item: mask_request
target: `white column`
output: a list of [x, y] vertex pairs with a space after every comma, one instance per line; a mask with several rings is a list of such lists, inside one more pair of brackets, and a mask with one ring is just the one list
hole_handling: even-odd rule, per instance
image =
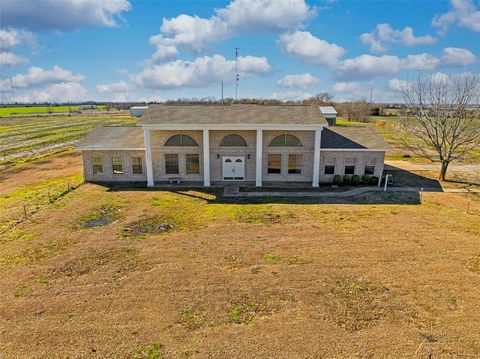
[[315, 132], [314, 152], [313, 165], [313, 173], [312, 186], [315, 187], [319, 187], [319, 183], [320, 163], [320, 158], [321, 136], [321, 129], [316, 129]]
[[203, 164], [204, 182], [204, 186], [209, 188], [210, 184], [210, 156], [209, 135], [209, 130], [205, 129], [204, 131], [203, 129]]
[[259, 129], [256, 132], [256, 186], [261, 188], [262, 184], [263, 162], [262, 158], [263, 150], [263, 130]]
[[147, 187], [153, 187], [154, 185], [153, 172], [153, 169], [151, 147], [150, 130], [148, 129], [144, 129], [145, 154], [146, 163], [147, 183]]

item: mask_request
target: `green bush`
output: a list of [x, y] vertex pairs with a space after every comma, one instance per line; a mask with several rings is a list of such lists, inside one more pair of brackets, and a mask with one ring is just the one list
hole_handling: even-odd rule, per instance
[[360, 176], [356, 175], [353, 175], [351, 179], [351, 181], [352, 185], [356, 185], [360, 184]]
[[351, 179], [352, 179], [350, 175], [344, 175], [343, 178], [343, 182], [346, 186], [347, 185], [351, 184]]
[[377, 185], [378, 183], [379, 178], [375, 176], [371, 176], [369, 180], [369, 183], [372, 185]]
[[366, 185], [368, 185], [370, 182], [370, 175], [366, 175], [366, 174], [362, 176], [362, 183]]
[[343, 183], [343, 179], [342, 176], [338, 175], [334, 175], [333, 179], [333, 183], [336, 185], [341, 185]]

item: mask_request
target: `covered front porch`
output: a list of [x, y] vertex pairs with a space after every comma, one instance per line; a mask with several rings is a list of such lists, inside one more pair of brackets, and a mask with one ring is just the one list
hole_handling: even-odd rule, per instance
[[[322, 125], [294, 126], [290, 125], [274, 126], [237, 125], [221, 126], [199, 126], [191, 125], [185, 126], [143, 125], [144, 135], [147, 185], [152, 188], [156, 183], [178, 178], [182, 182], [186, 181], [201, 182], [204, 187], [210, 187], [214, 183], [252, 183], [260, 188], [265, 182], [307, 182], [314, 187], [318, 187], [320, 178], [320, 154]], [[198, 172], [192, 172], [186, 167], [193, 158], [198, 167]], [[189, 146], [182, 146], [185, 142]]]

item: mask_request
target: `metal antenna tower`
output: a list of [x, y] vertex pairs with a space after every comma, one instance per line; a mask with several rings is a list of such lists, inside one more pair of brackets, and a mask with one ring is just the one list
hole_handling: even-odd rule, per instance
[[10, 81], [12, 96], [12, 103], [14, 103], [15, 102], [14, 89], [12, 77], [10, 77]]
[[238, 98], [238, 89], [239, 81], [238, 64], [238, 53], [239, 47], [236, 47], [235, 50], [235, 56], [236, 60], [235, 64], [236, 74], [236, 78], [235, 95], [235, 100], [239, 99]]

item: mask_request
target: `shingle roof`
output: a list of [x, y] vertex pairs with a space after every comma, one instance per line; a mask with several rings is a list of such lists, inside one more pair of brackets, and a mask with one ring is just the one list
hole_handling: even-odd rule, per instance
[[[140, 149], [144, 149], [144, 135], [141, 127], [115, 126], [104, 126], [96, 128], [77, 144], [76, 150], [101, 150]], [[321, 149], [382, 149], [387, 150], [391, 148], [376, 131], [376, 130], [370, 127], [349, 127], [333, 126], [322, 129]]]
[[245, 124], [270, 124], [311, 125], [316, 124], [323, 125], [327, 124], [318, 106], [284, 105], [261, 105], [240, 104], [236, 105], [164, 105], [150, 106], [138, 123], [141, 125], [148, 124]]
[[326, 149], [381, 149], [388, 150], [390, 147], [377, 132], [374, 128], [368, 127], [353, 127], [331, 126], [322, 130], [321, 144], [321, 148]]
[[141, 127], [115, 126], [103, 126], [96, 128], [91, 132], [85, 136], [85, 138], [78, 143], [76, 147], [77, 150], [96, 150], [113, 149], [111, 150], [120, 149], [144, 149], [144, 135]]

